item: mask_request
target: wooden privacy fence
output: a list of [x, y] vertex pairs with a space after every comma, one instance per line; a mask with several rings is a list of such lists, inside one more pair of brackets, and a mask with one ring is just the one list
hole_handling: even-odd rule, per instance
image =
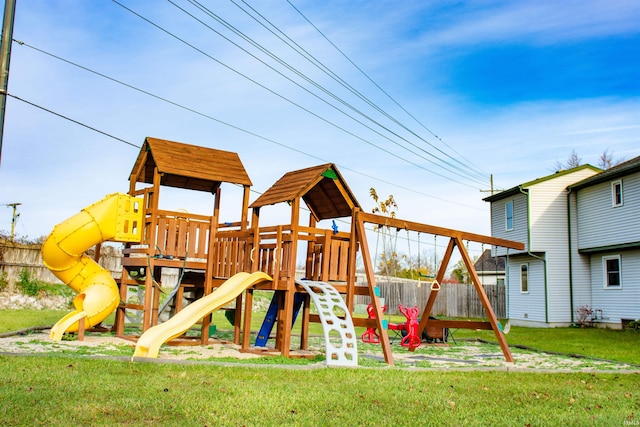
[[[61, 283], [59, 279], [52, 274], [44, 265], [42, 261], [41, 250], [41, 244], [25, 244], [2, 240], [0, 243], [0, 275], [3, 275], [9, 284], [12, 285], [18, 280], [20, 272], [24, 269], [29, 272], [31, 278], [48, 283]], [[115, 278], [119, 278], [121, 274], [121, 251], [115, 247], [107, 246], [102, 246], [100, 253], [100, 257], [99, 264], [109, 271]], [[92, 248], [86, 253], [92, 258], [94, 254], [94, 248]]]
[[[431, 314], [436, 317], [440, 316], [464, 318], [487, 318], [480, 299], [472, 284], [442, 284], [439, 293], [438, 297], [435, 301]], [[431, 293], [430, 282], [421, 282], [404, 279], [397, 279], [379, 278], [375, 281], [380, 289], [380, 297], [384, 299], [389, 314], [400, 314], [398, 304], [408, 307], [424, 307]], [[505, 285], [484, 285], [483, 287], [497, 317], [506, 319], [506, 298]], [[362, 305], [366, 306], [370, 301], [370, 297], [357, 295], [354, 302], [358, 306]]]

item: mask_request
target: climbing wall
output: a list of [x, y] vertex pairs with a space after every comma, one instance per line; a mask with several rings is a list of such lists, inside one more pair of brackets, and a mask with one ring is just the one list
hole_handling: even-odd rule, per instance
[[357, 341], [352, 319], [345, 303], [340, 294], [330, 284], [323, 282], [303, 280], [299, 280], [295, 282], [307, 291], [318, 310], [324, 333], [326, 350], [326, 366], [358, 366]]

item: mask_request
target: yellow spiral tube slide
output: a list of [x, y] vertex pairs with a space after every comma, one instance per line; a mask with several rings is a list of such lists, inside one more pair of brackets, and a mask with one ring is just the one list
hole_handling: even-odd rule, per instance
[[115, 193], [107, 196], [102, 200], [87, 207], [77, 214], [55, 226], [41, 248], [44, 265], [58, 278], [78, 293], [73, 302], [75, 310], [62, 318], [51, 328], [50, 339], [60, 340], [65, 332], [73, 332], [78, 331], [80, 320], [84, 318], [86, 329], [97, 325], [113, 312], [120, 302], [118, 286], [110, 273], [84, 253], [88, 248], [105, 241], [136, 242], [141, 241], [142, 207], [143, 203], [142, 199], [119, 193]]

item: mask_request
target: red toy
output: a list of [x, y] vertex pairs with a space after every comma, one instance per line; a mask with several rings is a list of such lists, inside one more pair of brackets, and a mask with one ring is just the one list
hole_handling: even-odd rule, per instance
[[[407, 319], [405, 323], [399, 324], [388, 323], [388, 329], [398, 331], [405, 331], [401, 340], [401, 346], [414, 349], [420, 346], [421, 340], [417, 333], [419, 325], [418, 317], [419, 313], [418, 307], [409, 308], [399, 305], [399, 310], [405, 317]], [[376, 344], [380, 342], [380, 338], [375, 328], [369, 327], [361, 336], [363, 342]], [[367, 308], [367, 312], [369, 319], [376, 319], [374, 308], [372, 304], [368, 304]], [[387, 307], [385, 304], [382, 308], [382, 313], [386, 312]]]
[[[368, 343], [373, 343], [375, 344], [380, 343], [380, 338], [375, 328], [369, 327], [361, 336], [363, 342]], [[367, 308], [367, 312], [369, 319], [376, 319], [374, 308], [372, 304], [368, 304]], [[387, 310], [387, 306], [383, 304], [382, 309], [383, 314]]]
[[406, 335], [402, 338], [401, 343], [402, 347], [407, 347], [411, 349], [414, 349], [420, 346], [421, 340], [417, 333], [419, 325], [418, 319], [419, 311], [417, 307], [409, 308], [399, 305], [399, 309], [401, 313], [405, 316], [407, 320], [405, 324]]

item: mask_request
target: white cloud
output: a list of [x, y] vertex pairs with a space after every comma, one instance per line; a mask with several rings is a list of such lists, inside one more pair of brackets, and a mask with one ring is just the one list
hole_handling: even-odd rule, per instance
[[551, 44], [596, 37], [603, 37], [627, 34], [637, 34], [639, 29], [637, 24], [640, 20], [640, 5], [635, 1], [619, 1], [614, 4], [598, 1], [543, 1], [541, 2], [492, 2], [476, 3], [471, 7], [451, 8], [450, 13], [457, 15], [436, 23], [435, 30], [430, 27], [421, 40], [421, 44], [441, 48], [499, 42], [504, 43], [520, 43]]

